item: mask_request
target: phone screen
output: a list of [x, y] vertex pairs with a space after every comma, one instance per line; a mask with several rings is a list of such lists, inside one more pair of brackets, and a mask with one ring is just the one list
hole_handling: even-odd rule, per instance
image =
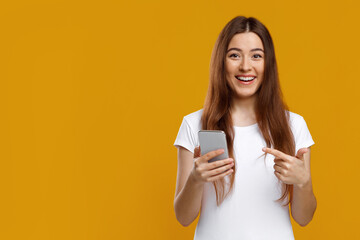
[[200, 145], [201, 152], [201, 156], [211, 151], [213, 151], [219, 149], [225, 149], [224, 153], [209, 160], [208, 162], [213, 162], [218, 160], [222, 160], [228, 158], [229, 158], [225, 132], [220, 130], [200, 130], [198, 133]]

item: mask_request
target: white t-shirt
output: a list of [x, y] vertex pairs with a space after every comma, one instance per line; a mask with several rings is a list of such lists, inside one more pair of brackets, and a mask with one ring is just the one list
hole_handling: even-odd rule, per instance
[[[256, 123], [250, 126], [240, 127], [234, 126], [235, 133], [234, 142], [234, 154], [236, 167], [234, 188], [231, 192], [218, 208], [216, 204], [216, 193], [212, 182], [206, 182], [204, 186], [199, 220], [195, 232], [194, 240], [272, 240], [290, 240], [294, 238], [289, 212], [289, 207], [284, 207], [279, 203], [274, 201], [281, 197], [281, 183], [275, 176], [273, 167], [274, 163], [274, 156], [269, 154], [267, 155], [265, 164], [262, 148], [267, 146]], [[203, 108], [184, 117], [174, 144], [176, 146], [181, 146], [193, 152], [195, 147], [199, 145], [198, 136], [198, 131], [201, 130], [201, 117]], [[290, 125], [295, 139], [296, 147], [296, 152], [301, 148], [312, 146], [314, 142], [303, 117], [295, 113], [290, 112]]]

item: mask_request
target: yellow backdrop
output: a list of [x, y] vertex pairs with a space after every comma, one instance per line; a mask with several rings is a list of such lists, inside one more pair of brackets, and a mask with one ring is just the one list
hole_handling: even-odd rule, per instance
[[318, 207], [313, 221], [303, 229], [293, 221], [295, 239], [359, 239], [358, 220], [360, 213], [359, 200], [359, 157], [355, 150], [359, 148], [359, 81], [358, 72], [360, 63], [358, 3], [354, 0], [332, 1], [223, 1], [208, 0], [196, 1], [93, 1], [56, 0], [50, 1], [2, 1], [0, 5], [0, 59], [0, 102], [1, 210], [0, 239], [62, 239], [74, 240], [89, 239], [192, 239], [197, 221], [185, 229], [176, 220], [173, 208], [177, 166], [176, 149], [173, 144], [183, 116], [202, 108], [208, 84], [208, 70], [211, 51], [219, 32], [229, 20], [238, 15], [256, 17], [268, 27], [274, 41], [282, 88], [290, 110], [304, 116], [315, 142], [312, 148], [312, 176]]

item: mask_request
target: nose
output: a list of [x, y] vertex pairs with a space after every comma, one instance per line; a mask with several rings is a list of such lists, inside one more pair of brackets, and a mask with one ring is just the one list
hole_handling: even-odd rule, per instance
[[240, 70], [244, 71], [245, 72], [251, 70], [251, 65], [250, 61], [246, 58], [243, 58], [243, 60], [240, 65]]

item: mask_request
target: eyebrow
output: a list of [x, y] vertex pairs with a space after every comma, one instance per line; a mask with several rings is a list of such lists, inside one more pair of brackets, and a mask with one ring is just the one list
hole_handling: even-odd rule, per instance
[[[251, 52], [256, 51], [260, 51], [264, 52], [264, 50], [260, 48], [255, 48], [250, 50]], [[228, 52], [232, 50], [235, 50], [241, 52], [242, 52], [242, 50], [238, 48], [231, 48], [226, 51]]]

